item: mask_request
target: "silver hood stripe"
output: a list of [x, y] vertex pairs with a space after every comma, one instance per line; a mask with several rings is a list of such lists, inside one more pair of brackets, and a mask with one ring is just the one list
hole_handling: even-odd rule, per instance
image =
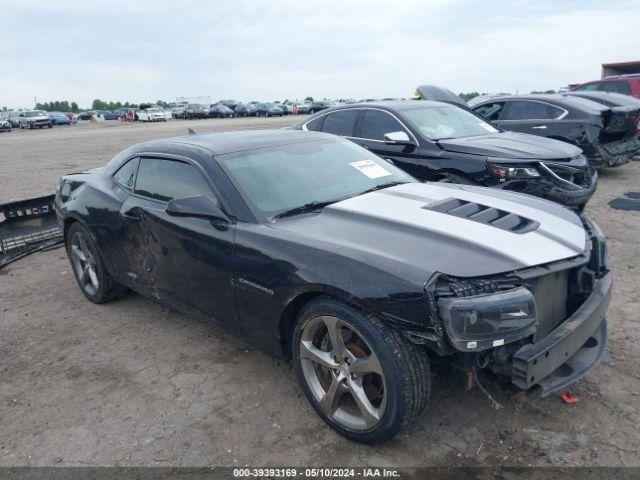
[[[341, 201], [326, 208], [326, 213], [347, 213], [374, 218], [389, 224], [389, 228], [401, 225], [460, 240], [485, 249], [491, 249], [498, 255], [510, 258], [523, 265], [538, 265], [576, 256], [586, 251], [587, 234], [577, 218], [567, 218], [566, 210], [556, 216], [551, 208], [543, 210], [527, 205], [528, 196], [505, 195], [506, 198], [484, 195], [480, 189], [467, 190], [431, 183], [411, 183], [389, 188]], [[455, 198], [503, 210], [539, 222], [539, 228], [521, 235], [486, 224], [423, 208], [433, 203], [450, 198]], [[558, 205], [557, 209], [565, 209]]]

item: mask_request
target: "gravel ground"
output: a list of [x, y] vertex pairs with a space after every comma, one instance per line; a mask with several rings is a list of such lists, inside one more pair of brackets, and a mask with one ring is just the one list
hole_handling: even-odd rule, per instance
[[[458, 393], [442, 372], [436, 372], [434, 392], [425, 413], [387, 445], [368, 447], [347, 441], [325, 426], [300, 393], [290, 366], [256, 351], [214, 325], [201, 323], [135, 295], [102, 306], [86, 302], [75, 282], [63, 249], [31, 255], [0, 270], [0, 466], [111, 466], [115, 465], [178, 466], [386, 465], [391, 466], [438, 465], [533, 465], [640, 466], [639, 442], [640, 362], [639, 294], [640, 213], [612, 210], [606, 203], [630, 191], [640, 191], [640, 161], [601, 173], [599, 189], [586, 210], [608, 234], [616, 291], [609, 312], [611, 357], [571, 390], [582, 398], [578, 405], [564, 405], [558, 396], [518, 403], [514, 392], [489, 383], [487, 387], [504, 408], [496, 411], [480, 392]], [[119, 150], [139, 141], [183, 134], [188, 127], [200, 132], [246, 128], [280, 128], [296, 118], [172, 121], [162, 124], [122, 124], [115, 122], [0, 134], [0, 199], [6, 200], [53, 192], [59, 175], [105, 164]]]

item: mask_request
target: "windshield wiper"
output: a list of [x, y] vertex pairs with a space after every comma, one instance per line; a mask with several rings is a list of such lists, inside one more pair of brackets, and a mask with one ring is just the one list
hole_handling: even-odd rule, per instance
[[272, 217], [272, 219], [275, 219], [295, 215], [315, 210], [319, 210], [329, 205], [340, 201], [340, 199], [335, 200], [331, 200], [322, 202], [316, 201], [310, 202], [301, 206], [295, 207], [284, 211], [277, 214]]
[[394, 182], [389, 182], [378, 185], [375, 186], [363, 191], [359, 194], [357, 195], [361, 195], [379, 190], [395, 186], [405, 184], [411, 182], [401, 181], [392, 181]]

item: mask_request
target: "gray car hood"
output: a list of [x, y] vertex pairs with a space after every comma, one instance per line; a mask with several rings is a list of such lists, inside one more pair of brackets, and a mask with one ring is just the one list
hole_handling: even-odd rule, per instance
[[490, 157], [501, 157], [506, 159], [527, 160], [562, 160], [575, 157], [582, 152], [579, 148], [566, 142], [528, 134], [513, 132], [499, 132], [499, 133], [470, 137], [443, 140], [437, 141], [440, 146], [448, 151], [471, 154], [484, 155]]
[[[413, 280], [425, 279], [434, 271], [462, 277], [489, 275], [557, 261], [582, 254], [586, 249], [587, 234], [578, 216], [562, 206], [530, 196], [480, 187], [431, 183], [410, 183], [354, 197], [328, 206], [319, 213], [279, 219], [272, 226], [306, 238], [305, 244], [320, 244], [334, 252], [369, 263], [395, 269], [393, 273], [404, 272]], [[516, 214], [537, 224], [536, 228], [526, 233], [516, 233], [487, 224], [450, 214], [431, 210], [434, 205], [448, 199], [458, 199]]]

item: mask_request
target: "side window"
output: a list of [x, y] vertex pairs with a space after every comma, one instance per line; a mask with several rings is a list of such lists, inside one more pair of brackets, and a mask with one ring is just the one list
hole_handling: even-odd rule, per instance
[[549, 107], [548, 104], [534, 101], [514, 101], [510, 103], [510, 107], [506, 114], [506, 120], [517, 120], [540, 119], [549, 119], [554, 118], [553, 113]]
[[136, 175], [138, 170], [139, 158], [133, 158], [124, 164], [113, 176], [114, 180], [123, 187], [129, 190], [133, 190], [135, 186]]
[[493, 103], [489, 103], [475, 108], [475, 112], [479, 114], [487, 119], [491, 121], [495, 121], [499, 120], [500, 115], [504, 108], [505, 102], [495, 102]]
[[549, 114], [549, 118], [554, 119], [556, 119], [565, 114], [565, 110], [556, 106], [548, 105], [547, 106]]
[[322, 127], [323, 132], [344, 136], [353, 136], [353, 133], [355, 125], [359, 112], [358, 110], [346, 110], [327, 114]]
[[364, 114], [360, 130], [358, 136], [363, 138], [383, 141], [386, 133], [401, 131], [406, 131], [402, 125], [393, 117], [389, 114], [380, 110], [367, 109]]
[[326, 116], [324, 115], [323, 115], [319, 117], [312, 120], [306, 124], [306, 129], [310, 131], [322, 131], [323, 122], [324, 122]]
[[631, 90], [630, 86], [627, 82], [623, 81], [613, 81], [609, 82], [603, 82], [601, 90], [608, 92], [612, 92], [619, 93], [627, 95], [631, 95]]
[[196, 168], [189, 164], [177, 161], [151, 158], [141, 158], [135, 186], [135, 193], [157, 200], [168, 201], [177, 198], [205, 195], [217, 204], [218, 202], [202, 175]]

